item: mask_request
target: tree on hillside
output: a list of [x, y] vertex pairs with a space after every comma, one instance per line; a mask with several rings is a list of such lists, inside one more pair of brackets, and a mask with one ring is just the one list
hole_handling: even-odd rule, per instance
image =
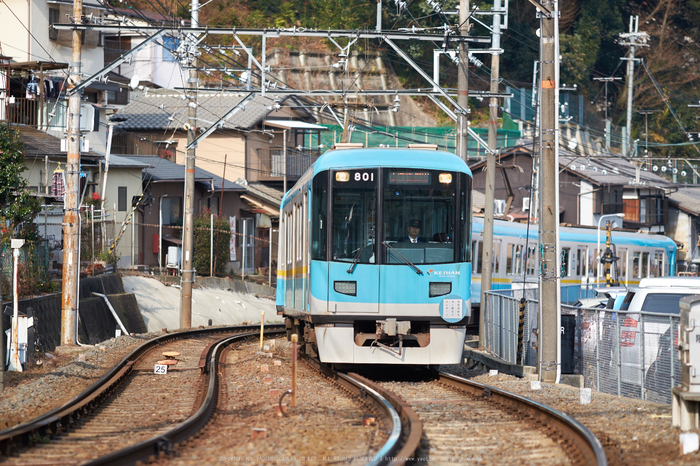
[[17, 237], [32, 240], [38, 239], [33, 221], [41, 208], [38, 199], [30, 195], [28, 188], [28, 182], [21, 174], [27, 169], [24, 163], [23, 146], [20, 140], [19, 129], [3, 121], [0, 125], [0, 244], [5, 243], [12, 237]]

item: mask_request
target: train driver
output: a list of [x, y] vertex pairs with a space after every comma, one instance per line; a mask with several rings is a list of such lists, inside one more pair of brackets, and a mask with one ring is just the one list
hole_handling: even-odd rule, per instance
[[419, 237], [421, 231], [422, 225], [421, 221], [417, 219], [412, 219], [408, 221], [407, 230], [408, 236], [401, 239], [400, 242], [425, 243], [424, 239]]

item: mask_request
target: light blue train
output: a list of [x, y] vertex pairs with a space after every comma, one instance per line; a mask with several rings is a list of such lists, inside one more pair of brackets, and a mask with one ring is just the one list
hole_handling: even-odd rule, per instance
[[277, 286], [277, 310], [285, 319], [289, 333], [297, 333], [307, 352], [327, 363], [432, 365], [459, 363], [462, 355], [466, 328], [471, 312], [471, 171], [459, 157], [440, 150], [410, 149], [353, 149], [328, 151], [320, 157], [283, 198], [281, 209]]

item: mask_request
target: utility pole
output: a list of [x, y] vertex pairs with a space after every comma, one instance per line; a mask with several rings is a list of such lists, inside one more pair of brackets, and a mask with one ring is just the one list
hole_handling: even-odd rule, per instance
[[[458, 105], [466, 112], [468, 112], [468, 77], [469, 49], [468, 42], [464, 40], [459, 43], [458, 83]], [[458, 148], [458, 154], [465, 162], [467, 159], [467, 141], [468, 113], [459, 114], [457, 124], [459, 129], [458, 133], [460, 138]], [[460, 0], [459, 20], [460, 24], [459, 33], [462, 38], [469, 36], [469, 12], [470, 4], [469, 0]]]
[[[485, 307], [485, 292], [491, 290], [492, 284], [493, 237], [496, 158], [497, 136], [498, 99], [491, 96], [489, 106], [488, 142], [489, 151], [487, 155], [485, 190], [485, 197], [482, 262], [481, 287], [479, 323], [479, 347], [483, 349], [485, 342], [485, 316], [483, 311]], [[494, 51], [500, 47], [501, 14], [500, 16], [501, 0], [494, 0], [494, 7], [492, 41], [491, 47]], [[491, 71], [490, 94], [498, 93], [500, 56], [495, 51], [491, 56]]]
[[[76, 345], [77, 339], [77, 283], [79, 272], [79, 259], [78, 255], [79, 233], [79, 175], [81, 136], [80, 129], [81, 91], [71, 92], [81, 82], [81, 47], [82, 31], [75, 28], [72, 32], [72, 60], [70, 64], [70, 75], [68, 81], [68, 91], [69, 97], [67, 123], [67, 155], [65, 176], [66, 184], [63, 227], [62, 312], [61, 313], [61, 345]], [[74, 0], [72, 20], [74, 24], [82, 24], [82, 0]]]
[[649, 35], [647, 33], [638, 31], [639, 16], [630, 16], [629, 33], [622, 33], [619, 35], [621, 39], [619, 43], [630, 47], [629, 56], [621, 59], [627, 61], [627, 104], [626, 137], [625, 145], [623, 145], [622, 155], [631, 155], [631, 132], [633, 99], [634, 67], [634, 62], [640, 60], [635, 58], [635, 52], [637, 47], [644, 47], [648, 46]]
[[658, 110], [638, 110], [638, 114], [644, 115], [645, 119], [645, 156], [649, 157], [648, 150], [648, 116], [654, 113], [660, 111]]
[[623, 79], [620, 77], [609, 76], [611, 77], [594, 77], [593, 80], [604, 82], [605, 105], [605, 120], [606, 124], [605, 128], [606, 134], [606, 149], [610, 149], [610, 122], [608, 118], [608, 105], [609, 107], [608, 98], [608, 83], [611, 82]]
[[[194, 197], [195, 171], [195, 161], [196, 149], [193, 145], [187, 150], [185, 168], [184, 216], [183, 221], [183, 253], [181, 275], [181, 295], [180, 328], [191, 328], [191, 321], [192, 291], [195, 274], [193, 267]], [[198, 82], [196, 66], [197, 54], [197, 37], [190, 33], [187, 37], [187, 46], [184, 61], [189, 70], [189, 78], [187, 84], [188, 99], [189, 99], [187, 135], [189, 145], [196, 139], [197, 94]], [[199, 0], [192, 0], [191, 7], [191, 27], [198, 27], [199, 8]]]
[[559, 241], [558, 145], [559, 41], [558, 19], [559, 15], [557, 0], [548, 0], [541, 4], [535, 0], [529, 0], [536, 6], [540, 20], [540, 102], [541, 114], [540, 137], [540, 180], [541, 185], [539, 234], [540, 258], [539, 305], [538, 364], [539, 379], [544, 382], [554, 383], [559, 381], [560, 367], [560, 272]]

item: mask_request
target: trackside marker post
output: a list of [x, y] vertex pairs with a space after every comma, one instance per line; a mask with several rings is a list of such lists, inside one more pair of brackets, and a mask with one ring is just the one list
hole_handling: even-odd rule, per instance
[[265, 311], [263, 310], [261, 310], [261, 320], [260, 339], [260, 347], [262, 350], [263, 346], [263, 342], [264, 324], [264, 319]]
[[296, 334], [291, 335], [292, 347], [292, 376], [291, 399], [291, 407], [294, 408], [296, 407], [296, 383], [297, 367], [298, 335]]

